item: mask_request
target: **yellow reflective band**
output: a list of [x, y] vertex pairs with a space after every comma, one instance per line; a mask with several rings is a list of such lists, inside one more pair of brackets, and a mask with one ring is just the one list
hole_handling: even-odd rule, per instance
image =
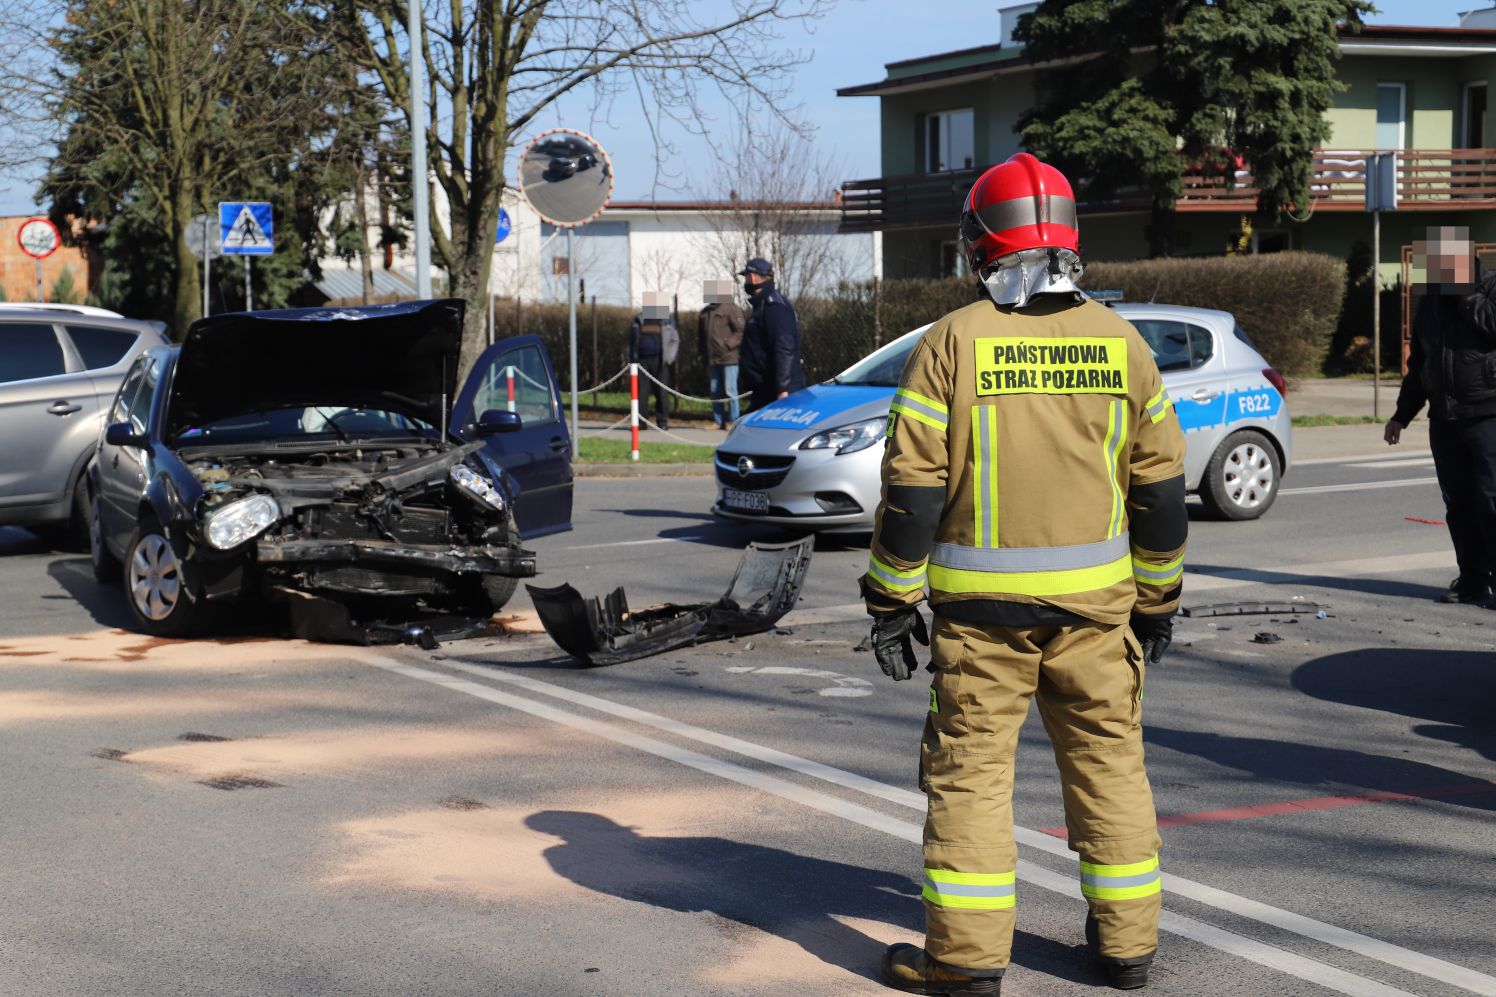
[[1119, 865], [1107, 865], [1087, 862], [1083, 860], [1079, 862], [1080, 870], [1083, 874], [1111, 877], [1132, 876], [1159, 869], [1160, 865], [1158, 854], [1156, 853], [1149, 858], [1138, 862]]
[[994, 405], [972, 406], [973, 469], [974, 479], [972, 490], [975, 522], [975, 545], [981, 547], [994, 548], [998, 546], [997, 516], [998, 507], [997, 456], [996, 451], [997, 411]]
[[1120, 338], [1066, 337], [1002, 337], [976, 339], [975, 344], [975, 389], [979, 396], [1026, 393], [1055, 394], [1101, 393], [1126, 395], [1128, 382], [1128, 362], [1126, 341]]
[[937, 693], [935, 689], [931, 686], [930, 693], [930, 701], [929, 712], [939, 713]]
[[1111, 538], [1120, 535], [1125, 521], [1125, 501], [1118, 481], [1119, 471], [1118, 464], [1127, 433], [1124, 401], [1120, 399], [1109, 406], [1107, 435], [1103, 443], [1103, 456], [1107, 477], [1112, 493], [1112, 506], [1107, 536]]
[[993, 873], [966, 873], [948, 870], [927, 869], [924, 874], [938, 884], [993, 885], [1012, 884], [1016, 882], [1016, 871]]
[[1161, 875], [1157, 853], [1151, 858], [1140, 862], [1120, 865], [1103, 865], [1080, 861], [1081, 890], [1084, 896], [1090, 899], [1105, 900], [1124, 900], [1137, 899], [1161, 893]]
[[999, 873], [962, 873], [926, 868], [922, 896], [931, 903], [945, 908], [975, 910], [989, 910], [1010, 909], [1016, 905], [1016, 873], [1011, 871]]
[[954, 594], [1017, 594], [1035, 596], [1051, 596], [1075, 594], [1100, 590], [1132, 579], [1131, 555], [1124, 555], [1116, 560], [1099, 566], [1085, 568], [1022, 572], [994, 572], [947, 568], [932, 563], [927, 570], [932, 591]]
[[948, 416], [948, 406], [941, 402], [930, 398], [905, 387], [900, 387], [896, 392], [896, 397], [901, 397], [920, 405], [927, 407], [932, 410], [932, 415], [943, 415]]
[[884, 587], [892, 591], [905, 592], [918, 589], [924, 585], [926, 570], [924, 564], [912, 569], [898, 569], [885, 564], [870, 554], [869, 575]]
[[1184, 560], [1184, 554], [1171, 561], [1161, 565], [1144, 562], [1133, 556], [1133, 574], [1135, 579], [1142, 583], [1161, 587], [1172, 584], [1182, 579]]
[[1172, 404], [1172, 399], [1168, 396], [1166, 388], [1161, 388], [1160, 392], [1147, 402], [1145, 410], [1151, 419], [1152, 423], [1156, 424], [1162, 420]]
[[943, 433], [950, 422], [943, 405], [936, 409], [918, 398], [909, 398], [901, 388], [900, 394], [893, 395], [893, 403], [889, 407], [889, 412], [907, 416], [915, 421], [920, 422]]
[[1130, 887], [1095, 887], [1082, 884], [1082, 895], [1089, 899], [1104, 900], [1126, 900], [1137, 899], [1161, 893], [1161, 880], [1155, 880], [1148, 884]]

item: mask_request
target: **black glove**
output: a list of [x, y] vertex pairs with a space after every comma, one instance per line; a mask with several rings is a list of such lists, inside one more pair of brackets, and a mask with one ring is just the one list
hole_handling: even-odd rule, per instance
[[1173, 625], [1172, 616], [1154, 617], [1134, 614], [1131, 618], [1130, 625], [1132, 632], [1142, 647], [1142, 656], [1145, 663], [1156, 665], [1160, 663], [1172, 640]]
[[875, 655], [884, 674], [896, 681], [908, 680], [918, 663], [913, 646], [913, 639], [928, 647], [930, 640], [923, 617], [915, 606], [894, 611], [874, 614], [871, 632], [871, 641]]

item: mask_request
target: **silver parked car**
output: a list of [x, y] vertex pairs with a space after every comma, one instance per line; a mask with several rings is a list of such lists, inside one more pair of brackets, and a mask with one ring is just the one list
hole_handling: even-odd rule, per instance
[[12, 304], [0, 309], [0, 525], [26, 525], [59, 540], [79, 542], [86, 536], [87, 500], [84, 469], [96, 446], [103, 417], [128, 368], [143, 350], [168, 343], [160, 324], [124, 319], [101, 309], [67, 306]]
[[[826, 383], [805, 388], [739, 421], [715, 454], [719, 498], [712, 511], [723, 518], [829, 531], [870, 530], [879, 497], [882, 442], [890, 403], [906, 361], [927, 325], [893, 341]], [[1291, 458], [1291, 421], [1285, 402], [1286, 386], [1228, 312], [1189, 307], [1119, 303], [1111, 306], [1138, 329], [1154, 354], [1186, 435], [1186, 484], [1218, 518], [1239, 520], [1259, 518], [1271, 506]]]

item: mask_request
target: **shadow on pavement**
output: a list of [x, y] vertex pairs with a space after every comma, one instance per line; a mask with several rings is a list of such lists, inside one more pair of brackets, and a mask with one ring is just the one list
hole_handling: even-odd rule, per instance
[[[870, 979], [878, 978], [884, 943], [835, 919], [839, 916], [888, 924], [919, 934], [923, 929], [922, 908], [914, 881], [904, 876], [717, 837], [649, 837], [595, 813], [550, 810], [533, 813], [525, 822], [530, 829], [562, 839], [543, 853], [556, 873], [592, 891], [679, 912], [704, 912], [775, 935], [797, 945], [822, 962]], [[1019, 931], [1013, 949], [1017, 965], [1076, 982], [1096, 983], [1081, 948]]]
[[59, 550], [50, 541], [25, 529], [17, 527], [0, 527], [0, 557], [47, 554]]
[[[1269, 569], [1252, 569], [1247, 573], [1238, 565], [1215, 565], [1190, 562], [1186, 567], [1189, 572], [1207, 576], [1220, 576], [1228, 578], [1246, 578], [1254, 583], [1301, 586], [1352, 591], [1367, 594], [1418, 599], [1431, 601], [1444, 591], [1443, 587], [1379, 578], [1346, 578], [1276, 571]], [[1228, 601], [1223, 595], [1220, 601]]]
[[1215, 764], [1250, 774], [1256, 779], [1309, 789], [1326, 795], [1344, 793], [1348, 787], [1415, 795], [1469, 786], [1471, 793], [1441, 792], [1437, 795], [1445, 802], [1475, 810], [1496, 811], [1496, 794], [1484, 791], [1489, 779], [1414, 761], [1345, 748], [1328, 748], [1298, 743], [1179, 730], [1147, 724], [1144, 737], [1148, 744], [1200, 757]]
[[[67, 557], [53, 560], [47, 567], [47, 573], [90, 617], [99, 626], [110, 629], [135, 629], [134, 620], [125, 601], [123, 581], [108, 585], [99, 583], [93, 576], [91, 561], [86, 557]], [[65, 598], [58, 596], [42, 596], [42, 598]]]
[[1295, 670], [1290, 681], [1296, 690], [1318, 699], [1434, 722], [1413, 728], [1417, 734], [1468, 748], [1496, 761], [1496, 716], [1491, 709], [1496, 700], [1496, 653], [1488, 651], [1465, 651], [1379, 648], [1332, 654], [1306, 663]]

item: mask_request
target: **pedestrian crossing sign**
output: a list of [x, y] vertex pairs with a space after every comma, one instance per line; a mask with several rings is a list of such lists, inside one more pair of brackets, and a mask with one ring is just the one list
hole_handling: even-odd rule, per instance
[[222, 251], [224, 255], [271, 255], [274, 251], [273, 213], [269, 202], [219, 202], [219, 214]]

